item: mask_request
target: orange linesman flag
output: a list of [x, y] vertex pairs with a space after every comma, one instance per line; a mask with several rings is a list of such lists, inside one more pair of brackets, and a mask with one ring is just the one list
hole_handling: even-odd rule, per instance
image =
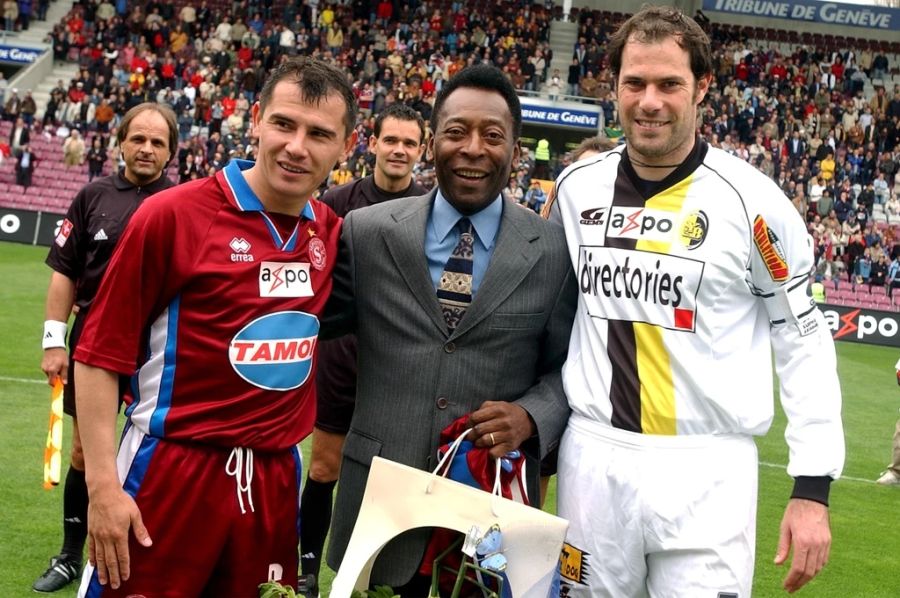
[[57, 375], [51, 393], [51, 404], [49, 425], [44, 456], [44, 463], [43, 488], [48, 489], [59, 484], [61, 473], [61, 457], [63, 426], [63, 383]]

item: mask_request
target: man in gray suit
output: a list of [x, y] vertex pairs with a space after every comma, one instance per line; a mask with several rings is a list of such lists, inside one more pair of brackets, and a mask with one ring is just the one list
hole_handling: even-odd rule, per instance
[[[511, 83], [497, 68], [481, 65], [464, 69], [445, 85], [434, 104], [429, 152], [435, 163], [438, 188], [427, 195], [352, 211], [345, 220], [334, 289], [325, 325], [357, 333], [359, 369], [356, 406], [344, 449], [328, 558], [333, 570], [340, 566], [360, 507], [372, 458], [376, 455], [425, 470], [433, 469], [442, 428], [468, 413], [474, 443], [497, 457], [518, 448], [527, 456], [528, 493], [533, 504], [538, 504], [538, 460], [556, 446], [569, 413], [559, 374], [566, 355], [576, 298], [575, 282], [561, 229], [502, 197], [501, 192], [518, 160], [521, 107]], [[416, 575], [431, 532], [425, 528], [400, 534], [382, 550], [371, 575], [372, 585], [389, 584], [402, 595], [426, 596], [428, 581]], [[445, 283], [460, 276], [450, 267], [461, 259], [472, 261], [461, 293], [447, 299]]]

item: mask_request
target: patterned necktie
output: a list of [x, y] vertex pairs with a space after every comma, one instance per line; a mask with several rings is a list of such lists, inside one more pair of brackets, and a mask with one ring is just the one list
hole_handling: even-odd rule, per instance
[[460, 232], [459, 241], [450, 256], [444, 268], [437, 289], [437, 296], [449, 331], [453, 331], [457, 327], [472, 299], [473, 261], [473, 250], [474, 236], [471, 222], [466, 218], [461, 218], [457, 224], [457, 228]]

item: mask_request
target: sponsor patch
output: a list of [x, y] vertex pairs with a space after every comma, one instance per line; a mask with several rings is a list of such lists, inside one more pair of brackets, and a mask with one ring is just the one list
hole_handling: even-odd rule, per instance
[[308, 249], [308, 253], [312, 266], [317, 270], [321, 271], [325, 268], [327, 260], [325, 245], [321, 239], [317, 237], [314, 237], [309, 240]]
[[606, 232], [607, 238], [625, 238], [638, 240], [661, 241], [670, 241], [674, 225], [672, 220], [673, 212], [644, 208], [613, 207], [609, 215], [609, 222]]
[[589, 554], [565, 542], [560, 553], [559, 568], [561, 578], [566, 580], [584, 585], [589, 574], [588, 560]]
[[603, 216], [607, 208], [592, 208], [582, 212], [581, 215], [580, 224], [590, 226], [603, 224], [604, 222]]
[[797, 323], [798, 329], [801, 336], [806, 336], [815, 332], [818, 328], [818, 322], [814, 314], [810, 314], [799, 319]]
[[780, 241], [775, 234], [767, 225], [761, 216], [757, 216], [754, 221], [753, 228], [753, 232], [754, 242], [773, 280], [777, 282], [781, 282], [787, 280], [789, 276], [789, 272], [783, 248]]
[[299, 387], [309, 378], [312, 367], [312, 360], [317, 341], [319, 322], [315, 316], [300, 311], [288, 311], [265, 315], [250, 322], [235, 335], [229, 346], [229, 360], [236, 373], [247, 382], [260, 388], [283, 391]]
[[310, 270], [310, 263], [301, 262], [285, 263], [264, 261], [260, 263], [259, 278], [259, 289], [260, 297], [312, 297], [314, 294], [311, 283]]
[[61, 225], [58, 233], [55, 239], [55, 243], [60, 247], [63, 247], [66, 243], [68, 239], [71, 234], [73, 227], [73, 223], [67, 219], [64, 219]]
[[579, 287], [590, 315], [605, 319], [647, 323], [674, 330], [695, 331], [697, 321], [696, 302], [704, 270], [704, 262], [666, 254], [600, 246], [580, 246], [577, 274]]
[[101, 228], [99, 231], [97, 231], [93, 237], [94, 242], [95, 241], [101, 241], [108, 240], [108, 236], [105, 232], [105, 230]]
[[679, 231], [679, 237], [683, 246], [690, 250], [700, 247], [704, 241], [707, 235], [709, 227], [709, 219], [703, 211], [697, 211], [688, 214], [682, 222]]

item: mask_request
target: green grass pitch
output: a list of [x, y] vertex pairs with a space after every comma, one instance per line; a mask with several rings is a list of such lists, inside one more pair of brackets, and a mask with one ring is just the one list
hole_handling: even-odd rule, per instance
[[[62, 486], [49, 491], [42, 489], [42, 457], [49, 412], [49, 388], [42, 383], [40, 338], [49, 269], [43, 264], [47, 249], [0, 242], [0, 340], [0, 397], [3, 401], [0, 422], [0, 598], [32, 597], [31, 584], [60, 546]], [[843, 393], [847, 456], [844, 478], [832, 487], [831, 518], [834, 539], [830, 562], [821, 575], [798, 593], [803, 596], [845, 598], [900, 597], [900, 538], [897, 515], [900, 504], [900, 488], [883, 488], [873, 483], [890, 458], [891, 438], [900, 405], [900, 391], [894, 379], [894, 366], [899, 352], [888, 348], [838, 343], [838, 364]], [[773, 565], [779, 522], [792, 484], [784, 470], [788, 452], [783, 440], [784, 418], [779, 409], [770, 433], [757, 441], [761, 460], [756, 570], [753, 596], [770, 597], [786, 595], [780, 585], [786, 571]], [[57, 594], [62, 598], [75, 596], [74, 586]], [[69, 445], [69, 427], [65, 428], [64, 445]], [[550, 509], [555, 503], [555, 489], [551, 488]], [[325, 584], [330, 586], [330, 575], [326, 574]]]

